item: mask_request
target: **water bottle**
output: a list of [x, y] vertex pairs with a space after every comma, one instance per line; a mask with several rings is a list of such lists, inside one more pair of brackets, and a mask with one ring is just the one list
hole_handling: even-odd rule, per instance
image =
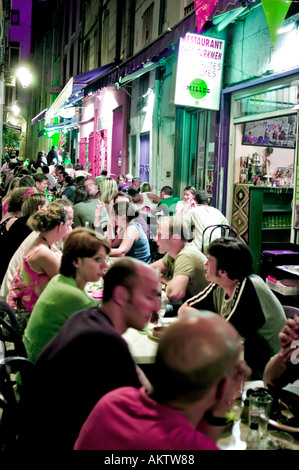
[[254, 421], [253, 420], [250, 424], [250, 429], [246, 439], [246, 450], [258, 450], [260, 445], [260, 437], [258, 427], [259, 429], [259, 423]]

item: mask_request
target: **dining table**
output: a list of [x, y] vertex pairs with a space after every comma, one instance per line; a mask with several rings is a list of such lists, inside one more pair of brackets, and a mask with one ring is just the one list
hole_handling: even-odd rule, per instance
[[[232, 425], [227, 428], [218, 440], [217, 444], [220, 450], [246, 450], [247, 446], [246, 440], [250, 429], [248, 420], [244, 419], [240, 416], [237, 416]], [[284, 432], [289, 435], [287, 427], [285, 429], [283, 425], [270, 419], [268, 427], [267, 435], [271, 437], [272, 433], [274, 432], [278, 440], [281, 444], [281, 449], [285, 449], [283, 440]], [[263, 381], [259, 380], [254, 381], [249, 381], [245, 383], [243, 392], [245, 392], [249, 389], [264, 388]], [[291, 443], [288, 443], [287, 448], [289, 450], [299, 450], [299, 427], [298, 429], [298, 433], [293, 433], [291, 434], [293, 438]], [[296, 394], [299, 395], [299, 380], [294, 383], [283, 388]], [[266, 448], [261, 450], [267, 450]]]
[[[158, 325], [155, 323], [149, 323], [142, 332], [132, 328], [129, 328], [122, 336], [126, 341], [132, 356], [136, 364], [154, 364], [159, 342], [160, 341], [153, 336], [153, 329]], [[168, 326], [173, 322], [177, 321], [177, 316], [172, 318], [165, 318], [162, 323], [163, 326]]]

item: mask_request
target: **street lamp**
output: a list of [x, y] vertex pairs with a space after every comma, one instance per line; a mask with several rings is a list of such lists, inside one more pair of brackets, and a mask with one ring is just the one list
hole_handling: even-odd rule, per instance
[[23, 88], [27, 88], [30, 83], [32, 79], [32, 75], [30, 71], [24, 66], [22, 66], [16, 71], [16, 75], [17, 77], [20, 81], [23, 87]]
[[19, 115], [20, 111], [20, 109], [16, 102], [12, 105], [12, 110], [15, 117], [17, 117]]

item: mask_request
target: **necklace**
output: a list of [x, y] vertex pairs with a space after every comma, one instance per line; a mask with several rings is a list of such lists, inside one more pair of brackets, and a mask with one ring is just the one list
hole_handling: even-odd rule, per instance
[[50, 250], [51, 248], [51, 247], [48, 241], [44, 236], [40, 235], [39, 236], [40, 238], [44, 240], [47, 245]]

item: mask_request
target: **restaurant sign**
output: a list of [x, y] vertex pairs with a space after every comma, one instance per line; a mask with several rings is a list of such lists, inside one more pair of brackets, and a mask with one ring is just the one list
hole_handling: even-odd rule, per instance
[[215, 110], [219, 110], [220, 104], [220, 95], [222, 84], [222, 75], [225, 41], [211, 37], [190, 33], [186, 33], [185, 37], [180, 39], [176, 79], [175, 96], [174, 105], [180, 105]]

